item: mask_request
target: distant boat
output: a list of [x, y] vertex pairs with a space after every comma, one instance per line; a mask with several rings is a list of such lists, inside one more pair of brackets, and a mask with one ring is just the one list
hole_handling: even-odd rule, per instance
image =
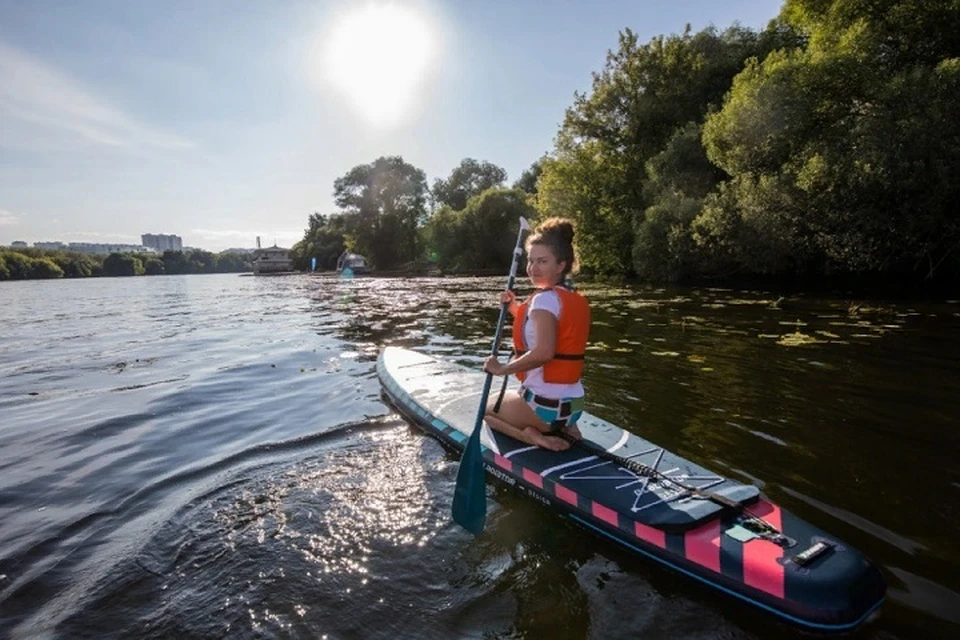
[[336, 267], [337, 274], [346, 277], [351, 277], [355, 275], [362, 275], [368, 273], [366, 258], [358, 254], [344, 251], [338, 259]]

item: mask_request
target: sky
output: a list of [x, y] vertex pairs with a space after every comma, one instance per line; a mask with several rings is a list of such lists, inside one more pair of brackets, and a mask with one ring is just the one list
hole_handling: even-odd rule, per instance
[[334, 213], [333, 182], [353, 167], [386, 155], [398, 155], [425, 172], [429, 183], [446, 176], [467, 156], [504, 167], [511, 182], [552, 147], [555, 136], [576, 91], [587, 92], [622, 30], [630, 27], [644, 43], [654, 36], [738, 24], [760, 30], [779, 12], [783, 0], [671, 0], [171, 0], [135, 3], [127, 0], [0, 0], [0, 246], [19, 241], [140, 243], [141, 233], [179, 234], [185, 245], [214, 251], [255, 245], [255, 239], [288, 247], [302, 238], [310, 213]]

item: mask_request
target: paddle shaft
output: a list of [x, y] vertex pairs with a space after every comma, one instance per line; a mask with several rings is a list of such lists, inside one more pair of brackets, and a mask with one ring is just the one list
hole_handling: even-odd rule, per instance
[[[524, 229], [522, 224], [517, 237], [512, 263], [505, 290], [509, 291], [513, 289], [517, 270], [522, 253], [521, 246]], [[509, 306], [509, 302], [501, 303], [501, 307], [491, 351], [491, 355], [497, 356], [502, 337], [502, 333]], [[475, 429], [479, 429], [486, 411], [486, 404], [493, 378], [493, 374], [487, 372], [479, 406]], [[506, 375], [504, 388], [508, 377]]]
[[[504, 375], [503, 380], [498, 397], [493, 409], [494, 414], [499, 412], [505, 393], [509, 380], [509, 375]], [[515, 351], [514, 349], [511, 353], [511, 358]]]
[[[480, 439], [483, 421], [486, 411], [486, 405], [490, 392], [493, 375], [487, 371], [485, 378], [473, 431], [465, 444], [458, 471], [451, 514], [456, 522], [475, 535], [481, 533], [484, 527], [486, 514], [485, 468]], [[506, 290], [512, 290], [521, 253], [522, 233], [530, 228], [522, 216], [507, 283]], [[508, 309], [508, 303], [502, 303], [490, 355], [497, 356], [502, 335], [503, 326]]]

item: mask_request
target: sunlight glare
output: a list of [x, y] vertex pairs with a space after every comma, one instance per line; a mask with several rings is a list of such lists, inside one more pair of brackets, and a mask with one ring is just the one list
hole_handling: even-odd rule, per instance
[[412, 115], [421, 99], [436, 53], [436, 36], [425, 18], [413, 8], [395, 3], [371, 2], [349, 10], [337, 19], [324, 45], [323, 62], [327, 80], [371, 126], [390, 128]]

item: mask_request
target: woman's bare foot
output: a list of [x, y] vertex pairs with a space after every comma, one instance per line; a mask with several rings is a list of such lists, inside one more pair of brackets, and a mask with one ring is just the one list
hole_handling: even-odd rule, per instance
[[582, 440], [582, 434], [576, 424], [568, 426], [563, 427], [562, 431], [571, 438], [575, 440]]
[[562, 451], [567, 449], [571, 446], [569, 442], [559, 437], [546, 435], [534, 428], [529, 427], [524, 431], [530, 439], [530, 443], [539, 447], [554, 451]]

